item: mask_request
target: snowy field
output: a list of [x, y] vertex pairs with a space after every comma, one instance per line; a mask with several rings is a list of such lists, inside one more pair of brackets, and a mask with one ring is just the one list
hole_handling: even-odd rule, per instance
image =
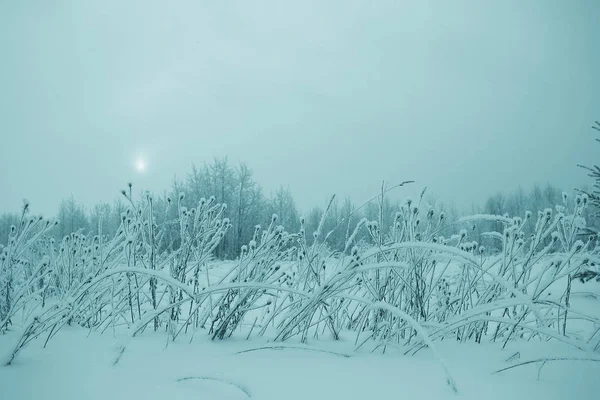
[[[251, 337], [248, 341], [244, 332], [222, 341], [211, 341], [205, 330], [199, 330], [190, 344], [190, 335], [182, 335], [174, 342], [169, 341], [165, 331], [147, 332], [131, 340], [129, 330], [122, 326], [102, 334], [74, 326], [65, 328], [44, 347], [45, 337], [37, 338], [23, 350], [10, 367], [0, 367], [0, 386], [4, 399], [16, 400], [35, 399], [63, 400], [154, 399], [355, 399], [385, 398], [444, 399], [597, 399], [600, 362], [583, 361], [600, 358], [557, 341], [525, 340], [510, 341], [503, 350], [502, 343], [459, 343], [453, 340], [437, 341], [436, 346], [457, 386], [458, 393], [454, 393], [446, 383], [446, 376], [440, 363], [427, 348], [414, 355], [405, 355], [401, 348], [386, 347], [385, 353], [368, 343], [356, 351], [355, 334], [343, 331], [338, 341], [325, 336], [302, 345], [297, 339], [274, 343], [267, 338]], [[600, 284], [595, 282], [583, 284], [575, 282], [573, 286], [572, 308], [583, 310], [589, 315], [599, 316], [597, 297], [600, 292]], [[22, 326], [17, 325], [12, 331], [0, 337], [0, 355], [10, 353]], [[232, 267], [234, 263], [222, 263], [209, 270], [209, 279], [217, 279]], [[582, 336], [594, 326], [582, 324], [578, 333], [574, 328], [571, 335]], [[545, 359], [549, 362], [536, 362], [497, 373], [496, 371], [525, 362]], [[240, 331], [248, 331], [248, 326], [241, 326]], [[578, 327], [576, 319], [572, 324], [573, 328]]]
[[[466, 229], [447, 239], [435, 234], [441, 223], [427, 210], [427, 223], [420, 223], [417, 208], [404, 207], [389, 235], [382, 235], [376, 222], [361, 220], [338, 252], [329, 251], [324, 234], [307, 241], [304, 231], [287, 233], [274, 214], [266, 230], [256, 226], [253, 238], [234, 261], [215, 261], [214, 252], [231, 224], [221, 204], [203, 203], [193, 213], [180, 204], [177, 219], [156, 225], [150, 197], [124, 216], [122, 227], [112, 239], [72, 233], [57, 246], [43, 237], [54, 225], [34, 216], [22, 222], [1, 254], [0, 317], [0, 391], [3, 399], [97, 400], [114, 399], [355, 399], [397, 397], [436, 399], [598, 399], [597, 383], [600, 372], [600, 247], [596, 237], [581, 235], [584, 225], [575, 223], [585, 204], [578, 200], [571, 216], [549, 211], [539, 213], [532, 236], [523, 234], [531, 213], [524, 220], [482, 215], [473, 218], [502, 221], [505, 234], [494, 233], [492, 240], [501, 240], [501, 250], [491, 252], [469, 239]], [[168, 235], [177, 223], [179, 239], [166, 247], [155, 239]], [[368, 231], [372, 241], [353, 244], [360, 229]]]
[[[324, 340], [306, 345], [295, 343], [275, 344], [253, 339], [248, 341], [237, 338], [211, 343], [205, 336], [188, 343], [184, 340], [166, 345], [166, 334], [148, 334], [129, 342], [117, 365], [113, 365], [122, 342], [111, 335], [90, 334], [80, 328], [68, 328], [43, 350], [41, 340], [29, 346], [12, 366], [0, 368], [0, 385], [3, 399], [18, 400], [32, 399], [69, 400], [144, 399], [148, 400], [227, 399], [365, 399], [388, 398], [433, 399], [582, 399], [597, 399], [600, 362], [558, 361], [546, 363], [538, 376], [540, 362], [496, 374], [492, 372], [521, 362], [546, 357], [564, 357], [587, 358], [586, 354], [556, 342], [538, 343], [512, 343], [504, 350], [493, 344], [457, 344], [453, 342], [440, 343], [439, 347], [457, 384], [458, 394], [453, 393], [445, 383], [444, 371], [428, 351], [424, 351], [414, 356], [405, 356], [389, 348], [385, 353], [353, 352], [352, 340]], [[0, 340], [3, 351], [14, 337], [8, 334]], [[284, 350], [266, 349], [240, 353], [245, 351], [269, 346], [283, 346]]]

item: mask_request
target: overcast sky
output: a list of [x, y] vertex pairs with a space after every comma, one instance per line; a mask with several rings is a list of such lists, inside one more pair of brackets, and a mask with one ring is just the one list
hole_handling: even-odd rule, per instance
[[[100, 200], [111, 201], [130, 179], [139, 189], [167, 190], [174, 175], [183, 178], [192, 166], [227, 154], [231, 162], [246, 161], [267, 192], [288, 184], [301, 209], [324, 203], [332, 192], [361, 201], [377, 193], [382, 180], [394, 182], [411, 179], [460, 207], [482, 202], [489, 194], [551, 181], [567, 190], [586, 181], [585, 174], [575, 164], [597, 162], [600, 147], [594, 144], [593, 120], [600, 119], [600, 1], [391, 1], [387, 0], [215, 1], [11, 1], [0, 1], [0, 211], [17, 211], [23, 198], [29, 199], [35, 212], [54, 213], [61, 199], [72, 195], [89, 207]], [[133, 160], [142, 154], [149, 165], [144, 174], [136, 173]]]

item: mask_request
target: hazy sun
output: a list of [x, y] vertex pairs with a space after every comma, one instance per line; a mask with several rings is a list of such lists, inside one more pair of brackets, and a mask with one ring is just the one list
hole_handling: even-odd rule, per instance
[[147, 164], [144, 158], [140, 157], [138, 157], [135, 161], [135, 169], [139, 172], [141, 173], [145, 171], [147, 166]]

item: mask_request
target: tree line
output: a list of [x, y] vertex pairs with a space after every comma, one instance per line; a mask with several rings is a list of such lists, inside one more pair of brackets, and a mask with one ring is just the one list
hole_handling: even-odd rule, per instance
[[[334, 197], [326, 206], [316, 206], [302, 216], [288, 187], [280, 187], [274, 194], [266, 195], [260, 184], [255, 181], [251, 168], [243, 163], [233, 166], [226, 157], [216, 159], [199, 167], [194, 166], [184, 179], [173, 181], [171, 189], [159, 195], [153, 195], [154, 206], [159, 216], [157, 223], [176, 219], [179, 205], [192, 209], [204, 199], [208, 200], [214, 196], [214, 202], [228, 205], [225, 212], [233, 225], [215, 251], [215, 257], [222, 259], [235, 259], [239, 254], [241, 247], [252, 240], [257, 223], [267, 226], [276, 214], [278, 225], [282, 225], [289, 232], [299, 232], [302, 217], [306, 237], [310, 238], [320, 225], [323, 233], [330, 233], [328, 243], [332, 249], [344, 248], [344, 244], [358, 222], [363, 218], [380, 224], [380, 232], [389, 232], [401, 203], [383, 195], [365, 204], [355, 204], [350, 198], [340, 199]], [[56, 240], [77, 231], [87, 234], [113, 236], [119, 228], [129, 206], [128, 202], [133, 201], [135, 189], [130, 186], [122, 192], [123, 196], [112, 203], [99, 203], [87, 210], [72, 196], [62, 201], [57, 214], [60, 224], [53, 231]], [[523, 217], [527, 211], [536, 212], [563, 204], [565, 200], [562, 190], [548, 183], [544, 186], [536, 185], [528, 191], [520, 187], [508, 194], [500, 193], [492, 195], [480, 206], [473, 206], [469, 214], [505, 215]], [[417, 201], [422, 202], [445, 221], [439, 236], [450, 235], [456, 231], [457, 220], [465, 214], [440, 202], [435, 196], [425, 194]], [[19, 222], [19, 215], [12, 213], [0, 214], [0, 243], [6, 243], [11, 227]], [[471, 227], [483, 242], [482, 233], [490, 231], [502, 232], [501, 222], [488, 221]], [[358, 242], [370, 240], [368, 229], [358, 233]], [[169, 231], [172, 242], [177, 240], [177, 229], [174, 225]], [[588, 225], [597, 230], [599, 226], [598, 219], [590, 218]], [[531, 233], [535, 227], [533, 222], [526, 232]]]

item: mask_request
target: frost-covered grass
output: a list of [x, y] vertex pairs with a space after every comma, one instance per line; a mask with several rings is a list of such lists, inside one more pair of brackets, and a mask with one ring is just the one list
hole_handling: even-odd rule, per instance
[[[409, 200], [395, 214], [389, 231], [383, 232], [382, 197], [378, 221], [361, 221], [347, 233], [344, 249], [330, 249], [327, 240], [330, 233], [321, 231], [326, 213], [312, 238], [306, 238], [303, 220], [299, 232], [286, 232], [275, 214], [266, 228], [256, 227], [253, 239], [242, 248], [239, 259], [220, 264], [212, 256], [231, 225], [224, 204], [216, 204], [213, 197], [190, 207], [182, 193], [176, 202], [177, 219], [157, 222], [152, 196], [130, 203], [130, 208], [122, 217], [122, 225], [114, 238], [73, 233], [57, 243], [45, 238], [54, 223], [30, 216], [26, 208], [0, 259], [0, 326], [5, 365], [20, 364], [29, 344], [51, 345], [63, 335], [79, 335], [78, 326], [99, 341], [106, 337], [124, 337], [113, 361], [119, 369], [137, 343], [201, 342], [201, 347], [190, 347], [200, 360], [213, 351], [207, 341], [226, 340], [233, 348], [261, 342], [330, 348], [340, 346], [345, 353], [380, 353], [434, 358], [437, 372], [426, 375], [447, 385], [447, 392], [465, 393], [459, 359], [447, 358], [446, 348], [460, 358], [459, 348], [470, 348], [476, 343], [487, 349], [542, 347], [541, 357], [561, 358], [551, 346], [567, 346], [583, 364], [595, 363], [600, 347], [599, 287], [597, 281], [600, 252], [597, 236], [585, 236], [584, 210], [588, 199], [582, 195], [555, 208], [519, 217], [476, 215], [458, 222], [466, 226], [489, 220], [502, 222], [505, 230], [484, 235], [484, 240], [500, 243], [501, 251], [492, 253], [470, 238], [466, 228], [447, 239], [438, 234], [445, 225], [444, 215]], [[179, 385], [215, 385], [218, 379], [207, 375], [181, 375]], [[360, 231], [367, 231], [370, 241], [355, 243]], [[526, 238], [523, 228], [532, 223], [534, 234]], [[541, 364], [566, 364], [574, 361], [556, 360]], [[228, 384], [235, 392], [236, 384]]]

